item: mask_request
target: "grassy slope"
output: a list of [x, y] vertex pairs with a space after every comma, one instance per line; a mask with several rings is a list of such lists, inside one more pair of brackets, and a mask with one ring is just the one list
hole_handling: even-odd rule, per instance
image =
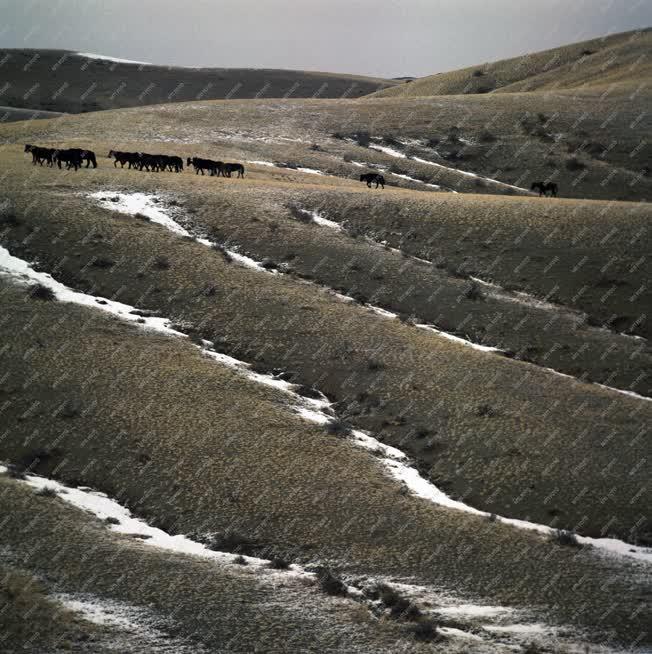
[[47, 111], [29, 109], [4, 106], [0, 106], [0, 123], [9, 122], [30, 120], [55, 118], [61, 115], [60, 113]]
[[[326, 597], [312, 584], [284, 579], [284, 573], [252, 574], [247, 567], [236, 565], [218, 565], [210, 561], [149, 548], [136, 539], [109, 533], [100, 521], [66, 505], [58, 498], [42, 497], [14, 481], [0, 476], [0, 495], [13, 509], [4, 519], [0, 541], [25, 568], [45, 577], [50, 588], [58, 592], [74, 593], [83, 592], [153, 610], [159, 617], [164, 632], [187, 639], [197, 647], [183, 651], [219, 651], [227, 646], [229, 652], [273, 651], [278, 652], [306, 652], [343, 651], [353, 641], [360, 652], [403, 651], [396, 643], [406, 645], [418, 652], [433, 651], [414, 642], [402, 625], [375, 621], [368, 612], [360, 611], [354, 602]], [[26, 651], [53, 652], [52, 642], [58, 638], [59, 625], [45, 620], [39, 613], [32, 613], [29, 633], [13, 633]], [[169, 650], [150, 647], [145, 634], [122, 649], [118, 633], [114, 633], [105, 651], [126, 651], [142, 654]], [[94, 635], [98, 629], [76, 621], [77, 640]], [[96, 638], [84, 651], [105, 652]], [[17, 623], [12, 619], [6, 628], [16, 629]]]
[[652, 74], [652, 67], [646, 56], [652, 44], [652, 31], [648, 29], [611, 35], [513, 58], [419, 78], [409, 83], [376, 92], [373, 97], [405, 97], [486, 93], [490, 91], [505, 93], [536, 90], [549, 91], [556, 89], [614, 86], [621, 91], [633, 90]]
[[304, 71], [269, 70], [263, 69], [186, 68], [119, 63], [82, 57], [72, 52], [60, 50], [7, 50], [0, 51], [0, 83], [10, 85], [3, 95], [2, 103], [10, 106], [76, 113], [177, 101], [185, 101], [198, 99], [272, 97], [356, 97], [393, 85], [393, 81], [360, 76]]
[[[0, 127], [0, 133], [11, 143], [31, 142], [88, 146], [90, 141], [101, 142], [100, 156], [112, 148], [172, 152], [176, 150], [218, 158], [288, 162], [355, 179], [365, 170], [350, 161], [385, 165], [393, 171], [462, 192], [521, 193], [461, 174], [457, 168], [528, 188], [534, 179], [551, 179], [559, 184], [561, 197], [645, 200], [652, 192], [652, 178], [645, 172], [649, 162], [649, 147], [642, 142], [652, 130], [652, 118], [647, 111], [649, 96], [641, 94], [624, 103], [617, 97], [605, 97], [598, 104], [594, 97], [557, 94], [544, 98], [535, 92], [513, 94], [365, 100], [259, 100], [180, 103], [113, 112], [100, 112]], [[447, 168], [438, 168], [410, 159], [398, 159], [331, 135], [351, 135], [365, 131], [374, 136], [418, 140], [422, 145], [400, 146], [406, 152], [441, 164]], [[388, 184], [415, 189], [429, 188], [386, 174]], [[450, 130], [458, 125], [457, 141], [450, 141]]]
[[[2, 332], [17, 335], [3, 351], [3, 413], [17, 427], [0, 442], [0, 457], [33, 466], [39, 472], [104, 490], [158, 526], [174, 533], [234, 531], [258, 542], [263, 552], [282, 553], [309, 562], [329, 560], [350, 574], [383, 575], [413, 579], [427, 586], [455, 589], [455, 593], [519, 607], [535, 607], [552, 621], [590, 628], [594, 638], [611, 629], [619, 642], [643, 633], [647, 618], [640, 567], [579, 549], [561, 547], [538, 536], [412, 498], [382, 472], [373, 455], [293, 415], [275, 390], [257, 385], [201, 356], [189, 343], [146, 333], [87, 308], [27, 298], [25, 289], [3, 282], [0, 296], [3, 308]], [[337, 614], [318, 631], [302, 621], [297, 606], [316, 603], [311, 597], [277, 596], [269, 614], [270, 591], [229, 571], [218, 572], [209, 563], [190, 563], [181, 556], [147, 554], [133, 541], [118, 548], [94, 520], [84, 520], [54, 499], [38, 497], [0, 478], [1, 505], [13, 508], [4, 515], [0, 543], [11, 548], [21, 565], [48, 575], [62, 590], [75, 591], [92, 578], [95, 592], [155, 608], [182, 621], [184, 633], [211, 642], [240, 632], [245, 650], [253, 638], [297, 637], [301, 643], [346, 637], [350, 606], [325, 605]], [[391, 637], [391, 627], [368, 634], [364, 622], [359, 626], [361, 643]], [[116, 575], [116, 570], [138, 570], [137, 579], [156, 579], [156, 583], [133, 583], [133, 575]], [[79, 410], [66, 416], [58, 411], [66, 400]], [[228, 607], [239, 606], [236, 620]]]
[[[22, 256], [34, 259], [72, 285], [142, 305], [186, 321], [235, 355], [269, 369], [277, 367], [293, 371], [300, 382], [316, 384], [351, 413], [355, 422], [380, 433], [383, 438], [408, 450], [436, 482], [479, 507], [546, 522], [580, 527], [586, 533], [599, 534], [604, 529], [627, 536], [644, 513], [644, 475], [639, 463], [645, 455], [643, 442], [637, 437], [650, 411], [647, 404], [562, 379], [518, 362], [480, 354], [410, 327], [373, 316], [366, 309], [342, 303], [292, 279], [262, 275], [228, 264], [207, 248], [174, 237], [161, 228], [96, 208], [70, 191], [105, 187], [112, 182], [124, 184], [129, 174], [102, 169], [69, 175], [37, 168], [24, 192], [16, 184], [10, 195], [22, 224], [8, 227], [1, 240]], [[185, 175], [186, 183], [209, 189], [217, 180]], [[109, 269], [89, 265], [97, 256], [111, 257], [117, 264]], [[151, 267], [156, 255], [168, 258], [171, 270], [157, 271]], [[493, 416], [480, 415], [480, 405], [491, 405]], [[217, 287], [214, 296], [202, 294], [208, 284]], [[418, 430], [426, 428], [429, 438], [419, 438]], [[157, 185], [165, 183], [163, 177], [151, 180]], [[613, 486], [619, 490], [613, 495], [606, 491]]]

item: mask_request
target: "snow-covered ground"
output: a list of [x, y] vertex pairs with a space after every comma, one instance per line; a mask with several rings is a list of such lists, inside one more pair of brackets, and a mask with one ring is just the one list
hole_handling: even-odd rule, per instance
[[117, 63], [121, 63], [143, 65], [153, 65], [152, 63], [134, 60], [124, 59], [102, 55], [94, 53], [84, 52], [77, 52], [76, 55], [82, 57], [89, 59], [94, 59], [107, 61]]

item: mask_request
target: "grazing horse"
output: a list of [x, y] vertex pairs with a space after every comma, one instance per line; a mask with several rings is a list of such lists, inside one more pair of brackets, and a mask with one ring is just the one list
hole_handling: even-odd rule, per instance
[[551, 182], [546, 183], [544, 182], [534, 182], [531, 186], [531, 191], [539, 191], [539, 197], [546, 196], [549, 191], [552, 197], [557, 197], [558, 189], [558, 184]]
[[222, 171], [223, 175], [230, 178], [233, 172], [237, 172], [237, 178], [244, 178], [245, 174], [245, 169], [243, 165], [239, 163], [224, 163]]
[[140, 154], [136, 152], [124, 152], [111, 150], [108, 155], [108, 158], [114, 157], [114, 167], [117, 167], [117, 163], [121, 164], [122, 169], [127, 162], [129, 169], [136, 168], [139, 164]]
[[187, 166], [190, 167], [191, 165], [195, 168], [196, 174], [200, 173], [204, 176], [204, 170], [208, 170], [211, 176], [219, 176], [223, 171], [224, 166], [223, 162], [219, 162], [207, 159], [192, 157], [193, 158], [187, 157]]
[[181, 157], [177, 156], [169, 156], [169, 168], [171, 172], [174, 168], [174, 172], [178, 173], [183, 171], [184, 167], [183, 161]]
[[55, 150], [51, 148], [46, 148], [29, 144], [26, 144], [24, 148], [24, 152], [31, 152], [33, 159], [33, 166], [37, 163], [42, 166], [45, 160], [49, 166], [53, 166], [53, 157]]
[[67, 170], [74, 166], [75, 171], [82, 167], [82, 157], [79, 149], [72, 148], [74, 149], [63, 149], [55, 150], [53, 155], [54, 161], [56, 161], [59, 168], [62, 168], [61, 163], [65, 161]]
[[376, 185], [375, 187], [377, 189], [380, 185], [384, 190], [385, 186], [385, 180], [383, 176], [377, 173], [369, 173], [360, 175], [360, 182], [366, 182], [368, 187], [371, 188], [371, 185], [374, 181]]

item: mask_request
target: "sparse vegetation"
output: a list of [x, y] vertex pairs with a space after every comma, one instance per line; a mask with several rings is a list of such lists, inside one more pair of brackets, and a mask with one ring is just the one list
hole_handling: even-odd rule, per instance
[[37, 283], [29, 288], [29, 294], [31, 298], [40, 300], [45, 301], [52, 301], [56, 300], [56, 295], [52, 289], [44, 285]]

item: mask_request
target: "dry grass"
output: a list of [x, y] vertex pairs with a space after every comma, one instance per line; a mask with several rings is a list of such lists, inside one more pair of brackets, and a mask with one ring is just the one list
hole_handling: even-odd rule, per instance
[[[617, 591], [624, 600], [599, 626], [630, 631], [629, 589], [638, 582], [625, 576], [626, 564], [555, 546], [544, 538], [476, 517], [441, 508], [401, 493], [399, 485], [382, 472], [373, 456], [291, 414], [273, 389], [257, 385], [203, 357], [189, 343], [148, 334], [87, 309], [61, 303], [40, 304], [38, 311], [25, 302], [19, 288], [3, 287], [3, 305], [11, 319], [2, 327], [20, 336], [5, 357], [6, 368], [16, 382], [27, 373], [33, 381], [26, 388], [2, 386], [12, 403], [7, 418], [16, 428], [1, 442], [0, 457], [26, 460], [29, 452], [57, 438], [59, 453], [38, 466], [36, 471], [98, 488], [123, 501], [154, 524], [174, 533], [234, 531], [305, 561], [335, 560], [351, 572], [418, 578], [422, 583], [455, 588], [462, 594], [484, 594], [490, 586], [492, 601], [546, 607], [561, 619], [592, 625]], [[136, 568], [128, 562], [134, 545], [120, 555], [95, 545], [96, 529], [72, 530], [63, 502], [17, 492], [5, 482], [3, 500], [11, 507], [0, 541], [13, 548], [38, 540], [43, 547], [29, 550], [33, 567], [50, 569], [49, 541], [57, 542], [56, 568], [73, 587], [91, 573], [113, 588], [116, 575], [107, 575], [108, 569], [138, 569], [151, 565], [146, 556]], [[196, 611], [196, 598], [186, 598], [190, 576], [174, 563], [170, 574], [160, 575], [153, 569], [138, 578], [165, 579], [171, 584], [132, 584], [121, 576], [120, 593], [130, 601], [169, 607], [183, 599], [185, 612]], [[53, 409], [72, 396], [88, 408], [62, 431], [60, 420], [52, 420]], [[35, 332], [48, 345], [26, 361], [19, 354], [31, 351]], [[563, 607], [559, 602], [560, 589], [546, 582], [564, 568]], [[39, 405], [25, 421], [16, 419], [25, 407]], [[238, 605], [237, 596], [224, 592], [215, 595]], [[202, 596], [210, 591], [204, 580], [196, 589]], [[168, 565], [175, 557], [158, 557]], [[90, 551], [90, 556], [80, 557], [78, 551]], [[50, 380], [65, 380], [53, 387]], [[87, 371], [94, 370], [90, 384]]]
[[414, 80], [410, 83], [393, 87], [376, 92], [372, 97], [396, 97], [473, 94], [493, 92], [504, 93], [537, 90], [551, 91], [561, 89], [595, 87], [602, 89], [612, 85], [620, 92], [633, 91], [650, 73], [650, 63], [644, 59], [652, 43], [652, 33], [650, 29], [616, 34], [504, 60], [437, 74]]

